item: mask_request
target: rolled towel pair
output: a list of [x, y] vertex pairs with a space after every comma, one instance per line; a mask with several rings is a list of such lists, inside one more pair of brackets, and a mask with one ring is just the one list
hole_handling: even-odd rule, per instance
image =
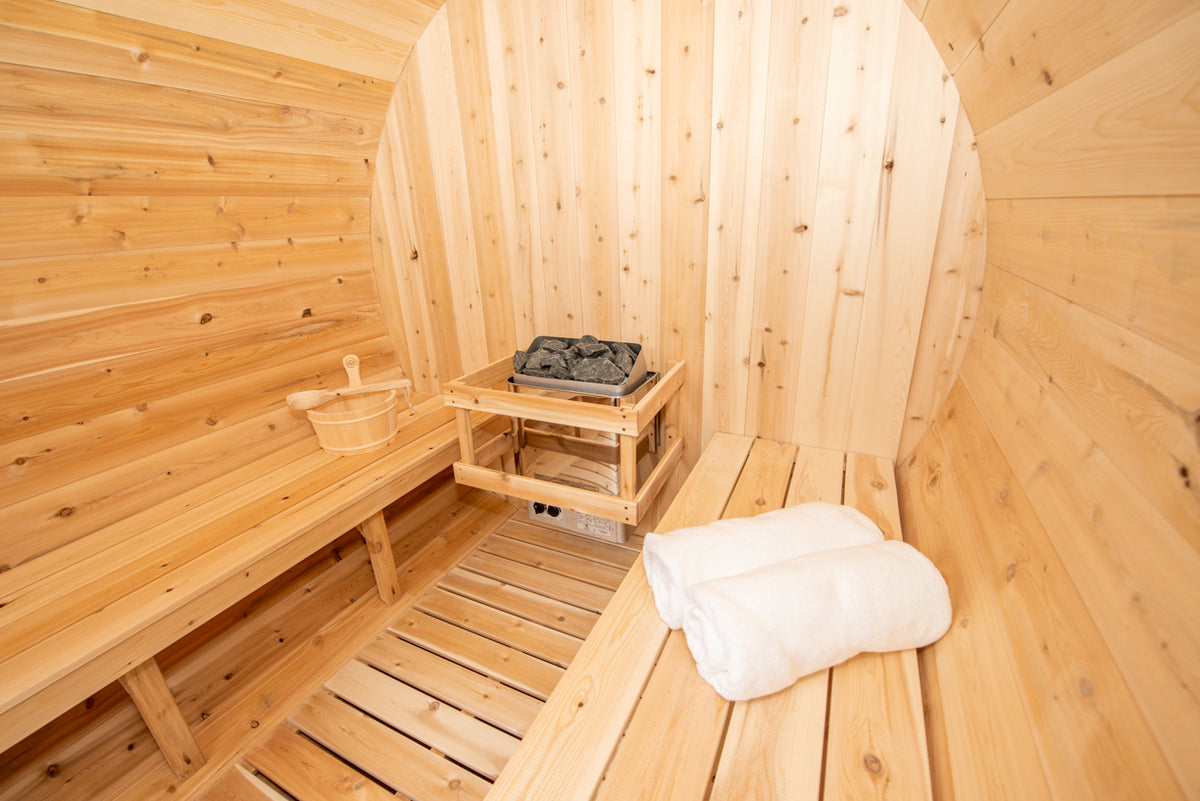
[[783, 690], [803, 676], [838, 664], [861, 652], [884, 652], [921, 647], [937, 640], [948, 630], [951, 620], [950, 598], [944, 579], [933, 564], [917, 550], [900, 541], [887, 541], [818, 552], [695, 584], [689, 591], [682, 627], [701, 676], [727, 701], [747, 700]]
[[676, 530], [665, 535], [646, 534], [643, 552], [644, 565], [659, 614], [672, 629], [682, 628], [687, 603], [686, 594], [692, 586], [711, 579], [739, 574], [753, 569], [815, 552], [883, 541], [883, 534], [875, 523], [853, 507], [819, 502], [811, 502], [768, 512], [752, 518], [725, 519], [694, 527]]

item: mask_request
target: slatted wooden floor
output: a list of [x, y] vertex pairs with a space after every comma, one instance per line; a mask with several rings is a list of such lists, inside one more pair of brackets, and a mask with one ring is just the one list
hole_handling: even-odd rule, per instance
[[640, 537], [623, 546], [559, 532], [513, 518], [489, 537], [326, 682], [323, 688], [290, 713], [286, 722], [219, 779], [204, 797], [212, 801], [352, 798], [430, 800], [483, 798], [638, 555]]

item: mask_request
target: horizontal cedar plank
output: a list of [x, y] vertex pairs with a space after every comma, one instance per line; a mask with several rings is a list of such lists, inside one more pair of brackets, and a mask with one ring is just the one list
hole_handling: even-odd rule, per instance
[[181, 250], [158, 250], [33, 260], [0, 265], [12, 290], [0, 304], [0, 320], [20, 325], [22, 318], [92, 312], [111, 307], [176, 299], [182, 296], [207, 294], [217, 285], [227, 292], [242, 290], [272, 292], [277, 284], [329, 280], [333, 263], [348, 271], [370, 265], [367, 237], [352, 236], [305, 241], [215, 245]]
[[[392, 343], [382, 339], [382, 324], [377, 315], [362, 314], [335, 321], [310, 322], [284, 331], [266, 332], [257, 339], [210, 350], [203, 343], [187, 342], [168, 348], [129, 354], [0, 383], [0, 438], [9, 441], [93, 418], [241, 376], [250, 377], [264, 363], [295, 364], [297, 375], [310, 374], [316, 388], [342, 384], [346, 374], [339, 361], [344, 353], [353, 352], [362, 357], [364, 378], [385, 367]], [[173, 366], [170, 371], [162, 370], [164, 363]]]
[[293, 58], [229, 41], [222, 30], [216, 38], [189, 34], [131, 17], [99, 12], [50, 0], [11, 0], [0, 7], [0, 37], [4, 38], [5, 60], [14, 63], [243, 98], [270, 101], [382, 120], [391, 94], [392, 82], [319, 64], [305, 57]]
[[187, 146], [263, 148], [278, 153], [373, 158], [381, 131], [381, 122], [269, 102], [245, 100], [194, 91], [157, 87], [149, 90], [144, 84], [0, 63], [0, 127], [38, 137], [62, 137], [74, 140], [82, 151], [93, 141], [132, 136], [129, 143], [134, 149], [146, 142]]
[[164, 269], [166, 265], [180, 263], [199, 246], [225, 247], [231, 260], [238, 256], [232, 242], [245, 249], [262, 240], [266, 247], [292, 238], [300, 248], [320, 237], [352, 237], [369, 234], [369, 205], [366, 198], [336, 195], [272, 196], [156, 196], [150, 197], [88, 196], [0, 197], [0, 239], [5, 251], [1, 269], [9, 282], [10, 270], [24, 259], [110, 253], [132, 261], [139, 258], [154, 269]]
[[1013, 199], [990, 201], [988, 211], [989, 260], [997, 266], [1150, 339], [1195, 362], [1200, 362], [1200, 347], [1191, 312], [1200, 306], [1200, 197], [1121, 197], [1117, 198]]
[[328, 278], [333, 264], [344, 270], [370, 264], [370, 243], [367, 235], [338, 235], [316, 239], [284, 239], [267, 242], [240, 243], [232, 241], [210, 246], [145, 250], [94, 255], [0, 262], [0, 270], [10, 291], [0, 305], [0, 321], [53, 314], [59, 315], [206, 293], [216, 285], [227, 291], [263, 287], [269, 292], [277, 282], [298, 282]]
[[[973, 12], [983, 39], [953, 72], [976, 131], [984, 131], [1076, 81], [1195, 10], [1192, 0], [1156, 0], [1152, 3], [1110, 2], [1099, 4], [1060, 3], [1050, 7], [1036, 0], [1010, 0], [1004, 4], [991, 0], [971, 0], [966, 4]], [[924, 21], [932, 35], [934, 19], [944, 12], [954, 15], [954, 8], [965, 4], [934, 2]], [[1150, 76], [1138, 73], [1139, 83]]]
[[0, 325], [0, 352], [7, 353], [1, 380], [5, 381], [55, 368], [203, 340], [206, 349], [214, 349], [304, 325], [330, 322], [356, 316], [360, 310], [379, 310], [371, 273], [354, 270], [291, 283], [284, 280], [255, 288], [223, 289], [178, 298], [124, 305], [47, 320]]
[[984, 337], [992, 337], [1006, 348], [1043, 389], [1126, 474], [1131, 482], [1163, 516], [1200, 548], [1200, 481], [1194, 486], [1189, 476], [1200, 473], [1200, 444], [1196, 440], [1195, 410], [1200, 409], [1200, 364], [1178, 356], [1097, 315], [1072, 304], [1001, 269], [991, 269], [986, 283], [980, 321]]
[[1200, 622], [1194, 612], [1198, 604], [1195, 576], [1200, 574], [1200, 557], [1194, 530], [1177, 530], [1134, 486], [1120, 464], [1096, 446], [1075, 417], [1046, 394], [1003, 346], [977, 331], [973, 345], [977, 354], [966, 362], [961, 380], [983, 415], [1046, 528], [1054, 533], [1054, 544], [1092, 616], [1185, 787], [1200, 787], [1200, 766], [1189, 756], [1200, 749], [1200, 703], [1190, 689], [1200, 683]]
[[0, 159], [8, 166], [0, 177], [0, 196], [49, 195], [83, 195], [212, 194], [218, 192], [253, 195], [337, 194], [366, 196], [370, 193], [373, 165], [370, 157], [279, 153], [267, 146], [247, 148], [231, 142], [220, 147], [138, 140], [132, 129], [125, 138], [78, 140], [66, 133], [30, 135], [11, 132], [0, 133]]
[[[174, 37], [187, 39], [193, 34], [199, 34], [393, 82], [419, 30], [413, 32], [408, 25], [389, 31], [395, 23], [395, 16], [361, 18], [352, 24], [314, 9], [312, 3], [256, 2], [241, 0], [225, 3], [218, 9], [202, 6], [164, 7], [155, 0], [76, 0], [77, 4], [173, 28]], [[426, 4], [405, 0], [403, 6], [431, 14]]]
[[965, 58], [973, 52], [981, 35], [987, 30], [996, 16], [1004, 7], [1008, 0], [966, 0], [955, 3], [934, 2], [931, 8], [922, 3], [922, 12], [917, 14], [930, 38], [938, 50], [947, 68], [952, 74], [956, 72]]
[[1015, 666], [1030, 713], [1048, 781], [1056, 798], [1142, 798], [1173, 799], [1185, 797], [1157, 741], [1080, 593], [1077, 581], [1095, 582], [1095, 576], [1069, 573], [1054, 542], [1058, 533], [1047, 530], [976, 405], [959, 382], [938, 419], [938, 429], [970, 505], [972, 528], [987, 534], [977, 539], [985, 570], [998, 583], [994, 590], [1006, 628]]
[[1194, 135], [1200, 124], [1200, 111], [1191, 100], [1200, 86], [1200, 49], [1194, 46], [1200, 31], [1200, 12], [1196, 12], [1010, 117], [978, 134], [979, 153], [988, 198], [1159, 195], [1190, 195], [1196, 192], [1195, 177], [1200, 170], [1200, 140]]
[[[255, 418], [283, 410], [287, 393], [315, 387], [316, 375], [298, 375], [295, 364], [263, 369], [253, 377], [261, 383], [252, 383], [249, 377], [239, 377], [147, 404], [144, 410], [125, 410], [0, 445], [0, 480], [5, 480], [6, 496], [0, 503], [0, 509], [24, 499], [51, 492], [74, 482], [111, 471], [115, 476], [148, 459]], [[289, 410], [286, 416], [272, 417], [279, 430], [304, 429], [305, 414]], [[200, 448], [222, 451], [236, 451], [235, 440], [225, 445], [221, 436], [210, 436]], [[162, 461], [178, 473], [187, 472], [188, 464], [176, 450], [172, 462]], [[344, 371], [340, 376], [334, 373], [326, 383], [345, 386]], [[59, 494], [67, 498], [80, 496], [65, 488]], [[108, 493], [120, 486], [115, 480], [105, 488]], [[400, 408], [408, 411], [400, 399]]]

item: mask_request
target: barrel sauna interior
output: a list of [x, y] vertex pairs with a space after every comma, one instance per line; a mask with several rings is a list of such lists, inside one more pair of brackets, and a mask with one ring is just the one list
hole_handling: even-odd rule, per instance
[[[522, 0], [506, 3], [465, 0], [5, 0], [0, 5], [0, 281], [0, 572], [56, 556], [93, 531], [204, 488], [314, 435], [282, 402], [290, 391], [339, 385], [342, 355], [357, 353], [366, 378], [411, 377], [419, 397], [546, 334], [642, 342], [653, 369], [688, 362], [677, 427], [685, 452], [669, 496], [716, 431], [872, 455], [894, 461], [904, 534], [945, 573], [956, 611], [951, 634], [919, 655], [935, 799], [1200, 798], [1200, 487], [1200, 252], [1200, 8], [1188, 0]], [[120, 688], [110, 685], [0, 755], [0, 798], [199, 797], [217, 768], [177, 781], [166, 769]], [[164, 654], [164, 672], [190, 726], [274, 659], [317, 659], [316, 648], [263, 652], [235, 672], [203, 661], [253, 625], [273, 644], [271, 617], [293, 626], [305, 587], [352, 557], [369, 584], [371, 565], [345, 538], [311, 556]], [[431, 519], [463, 498], [442, 475], [394, 513]], [[329, 592], [325, 606], [305, 607], [306, 625], [328, 620], [359, 591]], [[253, 740], [243, 718], [208, 727], [214, 742]]]

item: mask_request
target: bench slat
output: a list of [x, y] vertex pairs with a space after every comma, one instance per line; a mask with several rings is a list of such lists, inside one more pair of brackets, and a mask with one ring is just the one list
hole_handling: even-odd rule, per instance
[[[864, 653], [833, 669], [825, 777], [825, 799], [880, 798], [886, 788], [889, 799], [931, 799], [931, 784], [917, 661], [915, 650], [882, 654]], [[852, 454], [847, 456], [845, 502], [863, 512], [879, 525], [887, 539], [902, 539], [897, 496], [891, 462], [882, 458]]]
[[[672, 631], [646, 687], [645, 695], [654, 701], [637, 707], [607, 771], [596, 801], [614, 801], [637, 798], [703, 799], [709, 787], [732, 705], [721, 697], [700, 677], [682, 631]], [[764, 440], [755, 440], [722, 516], [723, 518], [748, 517], [782, 507], [796, 451], [795, 445], [782, 445]]]
[[[787, 799], [791, 801], [817, 801], [820, 791], [829, 673], [827, 669], [804, 678], [791, 687], [774, 695], [734, 705], [710, 801], [752, 801], [756, 799]], [[841, 503], [844, 453], [802, 446], [797, 454], [786, 501], [787, 506], [814, 501]]]
[[[668, 629], [657, 614], [640, 556], [548, 701], [538, 719], [495, 784], [489, 798], [495, 801], [588, 801], [592, 797], [616, 744], [645, 685], [645, 678], [662, 650]], [[752, 438], [718, 434], [706, 449], [658, 527], [661, 532], [704, 523], [721, 514], [750, 451]]]

